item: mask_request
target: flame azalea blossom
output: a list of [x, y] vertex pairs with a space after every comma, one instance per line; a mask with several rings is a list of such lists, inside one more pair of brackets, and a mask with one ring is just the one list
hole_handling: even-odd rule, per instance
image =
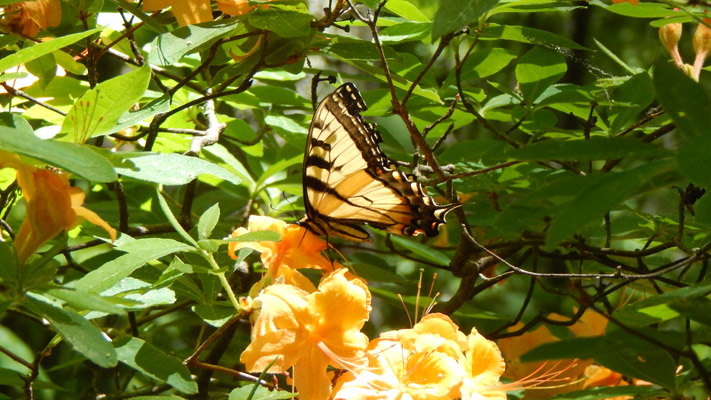
[[47, 241], [55, 236], [63, 230], [69, 230], [79, 223], [82, 217], [105, 229], [113, 241], [116, 239], [116, 230], [111, 227], [95, 213], [81, 206], [84, 200], [85, 196], [81, 189], [70, 186], [67, 174], [63, 174], [47, 169], [40, 169], [22, 162], [17, 155], [4, 151], [0, 151], [0, 168], [12, 168], [17, 170], [17, 180], [27, 204], [27, 215], [15, 237], [14, 244], [17, 250], [21, 265]]
[[[213, 20], [213, 18], [210, 0], [144, 0], [143, 7], [143, 11], [157, 11], [165, 8], [170, 7], [180, 26], [184, 26]], [[251, 11], [256, 6], [249, 6], [247, 0], [217, 0], [217, 8], [225, 14], [237, 16], [244, 15]], [[262, 5], [263, 10], [267, 8], [267, 5]]]
[[60, 0], [35, 0], [15, 3], [9, 6], [4, 7], [4, 15], [2, 23], [14, 32], [18, 32], [30, 37], [34, 37], [38, 34], [40, 29], [44, 30], [50, 27], [55, 27], [59, 25], [62, 16], [61, 9]]
[[269, 372], [281, 373], [293, 366], [293, 383], [299, 393], [299, 399], [310, 400], [327, 399], [331, 390], [327, 369], [328, 365], [341, 368], [352, 360], [362, 357], [369, 340], [360, 330], [369, 316], [371, 296], [366, 283], [359, 279], [348, 279], [347, 269], [340, 269], [323, 278], [316, 292], [310, 293], [291, 285], [275, 284], [267, 287], [252, 303], [253, 315], [252, 341], [240, 358], [249, 372], [261, 372], [276, 359]]
[[471, 333], [467, 339], [468, 348], [465, 353], [465, 369], [467, 373], [461, 388], [461, 398], [464, 400], [484, 400], [495, 399], [506, 400], [507, 396], [505, 390], [497, 390], [500, 385], [499, 381], [506, 367], [504, 360], [499, 349], [494, 342], [488, 340], [478, 333], [473, 327]]
[[184, 26], [213, 20], [210, 2], [210, 0], [145, 0], [143, 3], [143, 11], [157, 11], [168, 7], [172, 7], [172, 11], [180, 26]]
[[[540, 326], [534, 330], [527, 332], [520, 336], [501, 339], [497, 342], [505, 356], [507, 368], [504, 376], [516, 381], [526, 380], [537, 371], [545, 369], [547, 376], [554, 376], [556, 382], [565, 381], [562, 385], [558, 384], [550, 388], [540, 386], [533, 390], [527, 390], [524, 399], [549, 398], [556, 394], [582, 389], [584, 382], [585, 369], [592, 364], [593, 360], [563, 360], [547, 369], [545, 361], [524, 363], [520, 361], [520, 356], [540, 345], [558, 340], [545, 326]], [[601, 315], [591, 311], [586, 311], [580, 319], [568, 329], [576, 336], [581, 337], [600, 336], [606, 328], [607, 320]], [[547, 318], [563, 320], [568, 318], [551, 313]], [[524, 325], [520, 322], [511, 329], [519, 329]], [[541, 381], [536, 384], [545, 383]]]
[[335, 268], [321, 253], [327, 248], [327, 243], [303, 227], [269, 217], [259, 216], [251, 216], [247, 228], [239, 228], [230, 235], [234, 237], [250, 232], [269, 230], [279, 233], [281, 237], [280, 242], [234, 242], [229, 244], [229, 253], [232, 258], [236, 259], [235, 251], [245, 247], [253, 249], [261, 253], [261, 260], [268, 271], [268, 275], [275, 278], [281, 275], [280, 268], [285, 266], [293, 269], [304, 268], [316, 268], [331, 271]]
[[[246, 14], [255, 8], [255, 6], [251, 6], [248, 4], [248, 0], [217, 0], [218, 9], [224, 13], [235, 16], [245, 15]], [[268, 5], [261, 5], [261, 8], [264, 9], [268, 8]]]
[[495, 344], [485, 339], [474, 330], [467, 338], [445, 314], [429, 314], [411, 329], [386, 332], [369, 345], [367, 353], [368, 365], [352, 369], [340, 378], [334, 391], [333, 400], [383, 400], [387, 399], [440, 400], [459, 398], [470, 399], [506, 399], [505, 391], [495, 391], [504, 368], [503, 360]]

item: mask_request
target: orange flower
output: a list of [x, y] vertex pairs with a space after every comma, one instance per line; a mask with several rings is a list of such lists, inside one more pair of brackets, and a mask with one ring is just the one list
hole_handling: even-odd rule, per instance
[[476, 329], [472, 328], [471, 334], [467, 337], [468, 348], [466, 352], [465, 367], [467, 374], [463, 382], [461, 389], [461, 396], [463, 400], [475, 399], [479, 400], [488, 399], [495, 399], [506, 400], [507, 396], [505, 391], [501, 389], [497, 390], [500, 386], [499, 382], [500, 378], [504, 372], [506, 365], [499, 349], [494, 342], [488, 340], [478, 333]]
[[67, 174], [63, 174], [47, 169], [40, 169], [22, 162], [18, 156], [5, 151], [0, 151], [0, 168], [12, 168], [17, 170], [17, 180], [27, 204], [27, 214], [20, 229], [15, 237], [14, 244], [17, 250], [21, 265], [46, 242], [62, 231], [72, 229], [83, 218], [105, 229], [109, 234], [113, 242], [116, 238], [116, 230], [111, 227], [95, 213], [81, 206], [84, 200], [85, 196], [81, 189], [70, 186]]
[[317, 292], [309, 293], [292, 285], [275, 284], [266, 288], [251, 304], [256, 314], [252, 330], [252, 341], [240, 358], [249, 371], [260, 372], [276, 359], [269, 372], [284, 372], [293, 366], [294, 384], [302, 399], [327, 399], [331, 389], [327, 370], [328, 364], [340, 368], [351, 359], [362, 357], [369, 340], [360, 330], [369, 316], [371, 296], [366, 283], [359, 279], [348, 279], [346, 269], [340, 269], [323, 278]]
[[239, 228], [232, 233], [232, 237], [238, 236], [250, 232], [269, 230], [279, 233], [281, 237], [280, 242], [234, 242], [229, 245], [229, 253], [232, 258], [236, 259], [235, 251], [246, 247], [261, 252], [261, 258], [264, 265], [268, 270], [268, 275], [273, 278], [278, 277], [283, 274], [282, 267], [286, 267], [294, 269], [303, 268], [319, 268], [328, 271], [333, 271], [333, 264], [320, 255], [327, 247], [326, 242], [303, 227], [293, 224], [286, 224], [286, 222], [269, 217], [261, 216], [251, 216], [248, 225], [248, 229]]
[[429, 314], [412, 328], [384, 333], [369, 345], [367, 354], [368, 364], [354, 369], [339, 378], [332, 399], [339, 400], [413, 399], [442, 400], [456, 398], [470, 399], [507, 398], [504, 391], [495, 391], [504, 368], [502, 357], [494, 343], [485, 339], [474, 330], [468, 339], [447, 316], [442, 314]]
[[144, 0], [143, 7], [143, 11], [157, 11], [168, 7], [172, 7], [172, 11], [180, 26], [184, 26], [213, 20], [210, 2], [210, 0]]
[[[157, 11], [168, 7], [172, 7], [172, 11], [178, 21], [180, 26], [184, 26], [213, 20], [210, 0], [145, 0], [143, 4], [144, 11]], [[217, 8], [223, 13], [236, 16], [243, 15], [255, 8], [255, 6], [249, 6], [247, 0], [217, 0]], [[262, 9], [266, 9], [269, 5], [262, 5]]]
[[45, 30], [49, 27], [57, 27], [62, 19], [60, 0], [35, 0], [15, 3], [9, 6], [4, 7], [3, 25], [8, 26], [11, 31], [18, 32], [29, 37], [33, 37], [37, 35], [40, 29]]
[[[541, 326], [520, 336], [501, 339], [497, 342], [504, 354], [507, 367], [504, 376], [516, 381], [527, 379], [537, 371], [545, 368], [545, 362], [521, 362], [520, 357], [525, 353], [540, 345], [558, 340], [545, 326]], [[553, 388], [547, 388], [539, 387], [534, 390], [528, 390], [525, 395], [525, 399], [538, 398], [549, 398], [556, 394], [581, 389], [583, 385], [582, 377], [587, 367], [592, 364], [593, 360], [563, 360], [547, 370], [546, 375], [555, 377], [556, 382], [567, 381], [569, 384], [557, 385]], [[608, 320], [601, 315], [587, 310], [579, 320], [568, 329], [577, 336], [582, 337], [597, 336], [603, 334]], [[552, 314], [547, 318], [565, 320], [562, 316]], [[518, 329], [524, 325], [520, 323], [512, 328]]]

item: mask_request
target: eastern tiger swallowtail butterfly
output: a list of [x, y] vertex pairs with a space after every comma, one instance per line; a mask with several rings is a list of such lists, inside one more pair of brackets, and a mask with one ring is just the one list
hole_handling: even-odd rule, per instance
[[322, 100], [318, 106], [312, 120], [307, 140], [303, 165], [303, 192], [306, 216], [298, 223], [318, 235], [343, 238], [354, 241], [372, 241], [369, 235], [360, 225], [365, 224], [391, 233], [412, 236], [424, 233], [428, 236], [437, 236], [439, 225], [445, 223], [444, 215], [461, 204], [437, 205], [418, 182], [398, 169], [382, 152], [378, 144], [382, 139], [372, 124], [364, 122], [360, 113], [368, 108], [353, 83], [346, 83]]

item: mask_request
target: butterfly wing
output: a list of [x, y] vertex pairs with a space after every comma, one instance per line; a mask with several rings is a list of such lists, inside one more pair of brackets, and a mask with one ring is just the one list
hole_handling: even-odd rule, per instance
[[426, 193], [421, 185], [397, 169], [381, 151], [378, 144], [382, 139], [372, 124], [364, 122], [360, 113], [367, 108], [354, 84], [346, 83], [324, 99], [317, 108], [312, 121], [306, 147], [303, 169], [304, 193], [306, 216], [300, 223], [319, 235], [336, 236], [355, 241], [371, 241], [370, 236], [360, 225], [365, 224], [392, 233], [411, 236], [422, 233], [432, 236], [436, 235], [446, 213], [459, 205], [438, 206]]

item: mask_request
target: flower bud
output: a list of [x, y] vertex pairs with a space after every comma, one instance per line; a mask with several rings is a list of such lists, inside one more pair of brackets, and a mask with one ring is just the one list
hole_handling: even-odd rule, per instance
[[[705, 59], [711, 51], [711, 29], [703, 23], [699, 23], [693, 37], [693, 47], [697, 57], [703, 54]], [[704, 21], [708, 23], [710, 21]]]
[[[692, 76], [697, 82], [699, 79], [701, 70], [706, 59], [711, 52], [711, 29], [703, 23], [699, 23], [692, 40], [694, 50], [696, 54], [693, 66]], [[704, 22], [708, 24], [711, 20], [704, 18]]]
[[663, 26], [659, 28], [659, 38], [661, 42], [670, 53], [673, 54], [673, 49], [676, 49], [682, 33], [682, 23], [670, 23]]

